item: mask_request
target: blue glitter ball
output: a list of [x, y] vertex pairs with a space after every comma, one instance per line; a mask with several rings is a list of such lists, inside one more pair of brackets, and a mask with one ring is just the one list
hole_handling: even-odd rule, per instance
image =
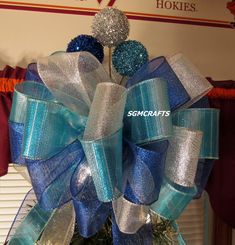
[[85, 51], [89, 52], [93, 55], [102, 63], [104, 58], [104, 50], [103, 46], [99, 43], [97, 39], [89, 35], [80, 35], [73, 39], [72, 39], [70, 43], [69, 43], [66, 51], [68, 52], [72, 52]]
[[112, 60], [113, 65], [119, 74], [123, 75], [124, 76], [132, 76], [141, 66], [147, 62], [148, 62], [148, 53], [146, 49], [140, 42], [133, 40], [129, 40], [119, 44], [115, 49], [113, 53]]

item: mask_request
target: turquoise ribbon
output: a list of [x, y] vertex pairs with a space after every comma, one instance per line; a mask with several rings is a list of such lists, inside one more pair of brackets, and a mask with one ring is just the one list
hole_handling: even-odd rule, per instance
[[174, 183], [169, 180], [165, 179], [162, 186], [159, 196], [158, 200], [151, 205], [151, 209], [156, 213], [162, 217], [169, 220], [175, 220], [178, 218], [185, 208], [193, 198], [194, 196], [197, 192], [197, 190], [195, 186], [191, 188], [181, 186]]
[[122, 138], [122, 129], [112, 135], [95, 141], [81, 141], [84, 150], [88, 161], [96, 189], [97, 195], [100, 201], [105, 202], [109, 202], [115, 199], [121, 195], [122, 191]]
[[128, 113], [139, 112], [155, 113], [164, 112], [170, 112], [170, 108], [168, 100], [167, 86], [167, 82], [163, 79], [159, 78], [154, 78], [137, 84], [130, 88], [128, 92], [127, 101], [125, 111], [125, 117], [124, 121], [125, 127], [125, 137], [129, 140], [135, 144], [144, 144], [148, 143], [152, 141], [161, 140], [168, 138], [172, 135], [172, 122], [171, 115], [168, 116], [164, 115], [153, 116], [149, 115], [145, 116], [143, 115], [129, 116]]
[[[13, 100], [12, 108], [9, 121], [11, 122], [24, 124], [24, 130], [22, 150], [22, 155], [29, 159], [44, 159], [52, 156], [59, 152], [78, 138], [83, 133], [87, 118], [85, 117], [79, 116], [62, 105], [58, 103], [46, 87], [39, 83], [38, 83], [28, 81], [21, 84], [16, 85]], [[20, 145], [16, 146], [20, 148]]]
[[54, 155], [59, 152], [78, 138], [82, 133], [86, 122], [86, 118], [77, 116], [77, 115], [65, 107], [57, 103], [33, 99], [28, 99], [26, 117], [24, 124], [25, 126], [24, 131], [23, 152], [23, 156], [29, 159], [46, 159]]
[[24, 123], [27, 110], [27, 99], [30, 98], [37, 98], [41, 100], [51, 101], [55, 101], [53, 96], [50, 92], [45, 86], [45, 85], [31, 81], [27, 81], [27, 83], [22, 83], [16, 86], [14, 90], [14, 94], [13, 98], [11, 111], [9, 120], [16, 123]]

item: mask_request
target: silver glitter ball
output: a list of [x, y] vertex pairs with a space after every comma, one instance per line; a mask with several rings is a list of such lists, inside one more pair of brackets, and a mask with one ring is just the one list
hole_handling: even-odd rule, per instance
[[102, 10], [96, 14], [93, 20], [92, 27], [92, 32], [94, 37], [97, 38], [100, 43], [104, 46], [113, 47], [126, 40], [129, 34], [129, 23], [127, 18], [125, 14], [121, 11], [115, 8], [107, 7]]

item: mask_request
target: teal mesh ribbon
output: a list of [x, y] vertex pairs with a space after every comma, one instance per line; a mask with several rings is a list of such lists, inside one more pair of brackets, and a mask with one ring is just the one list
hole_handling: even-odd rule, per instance
[[122, 154], [122, 128], [119, 131], [112, 135], [108, 137], [94, 141], [82, 141], [83, 148], [86, 153], [87, 160], [89, 163], [92, 176], [96, 187], [97, 195], [100, 201], [107, 202], [111, 201], [121, 195], [122, 189]]
[[8, 244], [11, 245], [31, 245], [36, 243], [40, 235], [44, 229], [51, 216], [54, 212], [46, 211], [44, 210], [39, 207], [39, 204], [36, 204], [30, 211], [29, 213], [18, 227], [17, 227], [13, 237], [10, 240]]
[[197, 191], [195, 186], [190, 188], [186, 187], [183, 187], [172, 182], [166, 179], [165, 179], [162, 186], [159, 197], [158, 201], [157, 201], [151, 205], [151, 209], [157, 214], [166, 219], [171, 220], [175, 220], [178, 218], [185, 208], [193, 198]]

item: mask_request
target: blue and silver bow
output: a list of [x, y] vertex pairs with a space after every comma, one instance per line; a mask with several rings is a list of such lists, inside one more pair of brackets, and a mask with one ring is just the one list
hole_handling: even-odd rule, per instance
[[[13, 101], [13, 105], [9, 122], [13, 163], [26, 165], [38, 203], [31, 210], [16, 230], [8, 244], [13, 245], [32, 245], [40, 239], [39, 244], [45, 244], [49, 240], [53, 244], [70, 244], [76, 218], [78, 232], [84, 237], [90, 237], [97, 233], [106, 221], [108, 217], [112, 217], [113, 244], [152, 244], [151, 215], [156, 214], [166, 219], [173, 220], [177, 219], [187, 205], [197, 193], [195, 178], [199, 159], [214, 159], [218, 157], [218, 109], [181, 109], [188, 107], [210, 90], [211, 86], [183, 56], [168, 58], [162, 57], [157, 58], [144, 65], [127, 83], [127, 88], [112, 82], [97, 59], [86, 51], [77, 53], [57, 53], [45, 58], [40, 59], [37, 63], [38, 72], [43, 83], [28, 81], [16, 86]], [[172, 112], [166, 116], [161, 114], [144, 116], [145, 112]], [[183, 244], [182, 236], [177, 238]], [[195, 84], [199, 85], [194, 89]]]

